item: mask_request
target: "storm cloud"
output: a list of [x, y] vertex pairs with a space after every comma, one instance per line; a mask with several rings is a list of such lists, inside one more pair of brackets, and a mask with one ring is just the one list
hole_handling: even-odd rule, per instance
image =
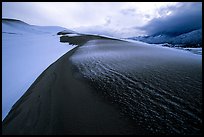
[[202, 24], [201, 18], [202, 10], [202, 3], [176, 2], [109, 2], [76, 2], [11, 2], [2, 2], [2, 18], [12, 18], [21, 20], [29, 24], [35, 25], [46, 26], [59, 26], [63, 27], [83, 33], [94, 33], [112, 36], [121, 37], [126, 37], [139, 36], [156, 33], [165, 32], [169, 34], [175, 34], [199, 28]]
[[160, 9], [160, 12], [169, 12], [169, 15], [156, 18], [155, 18], [151, 20], [145, 25], [144, 26], [139, 28], [139, 29], [143, 30], [149, 35], [156, 35], [160, 34], [173, 35], [178, 35], [184, 33], [185, 33], [198, 29], [202, 28], [202, 3], [200, 2], [188, 3], [190, 2], [184, 2], [186, 3], [181, 3], [176, 7], [166, 7], [165, 9], [163, 8]]

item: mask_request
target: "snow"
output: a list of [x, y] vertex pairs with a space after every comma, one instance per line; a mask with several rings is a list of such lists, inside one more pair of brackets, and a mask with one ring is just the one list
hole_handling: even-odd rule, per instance
[[59, 33], [68, 34], [76, 34], [76, 32], [71, 30], [66, 29], [64, 30], [59, 32]]
[[9, 23], [2, 21], [2, 120], [3, 120], [11, 108], [14, 104], [26, 91], [40, 74], [49, 66], [58, 59], [64, 54], [75, 47], [66, 43], [60, 43], [59, 35], [56, 35], [59, 30], [63, 30], [65, 28], [57, 27], [50, 27], [36, 26], [30, 25], [20, 22], [9, 22]]
[[[178, 49], [180, 50], [184, 50], [188, 52], [190, 51], [191, 53], [199, 55], [202, 55], [202, 29], [198, 29], [187, 33], [182, 34], [178, 36], [171, 36], [171, 37], [167, 35], [163, 34], [164, 35], [148, 36], [131, 38], [129, 39], [137, 40], [149, 43], [154, 45], [165, 46]], [[154, 43], [156, 44], [153, 44]]]
[[[177, 47], [173, 47], [169, 46], [172, 45], [167, 43], [161, 44], [151, 44], [136, 40], [128, 39], [121, 39], [121, 40], [133, 43], [136, 43], [138, 47], [139, 46], [153, 46], [158, 48], [162, 48], [174, 51], [175, 52], [186, 53], [188, 55], [190, 54], [191, 57], [193, 52], [193, 56], [197, 56], [201, 57], [202, 55], [202, 48], [187, 48]], [[168, 46], [162, 46], [164, 45], [170, 45]]]
[[77, 36], [82, 36], [79, 34], [65, 34], [64, 36], [74, 37]]
[[5, 32], [8, 33], [8, 32], [17, 33], [21, 35], [26, 34], [56, 34], [58, 32], [63, 30], [63, 32], [75, 32], [70, 30], [69, 30], [65, 28], [57, 26], [40, 26], [30, 25], [20, 21], [8, 21], [2, 20], [2, 32], [5, 33]]
[[140, 41], [136, 40], [128, 39], [121, 39], [121, 40], [133, 43], [135, 43], [139, 45], [145, 45], [143, 44], [147, 45], [151, 45], [151, 44]]
[[143, 42], [159, 44], [166, 43], [170, 43], [175, 45], [177, 44], [181, 44], [181, 45], [185, 44], [190, 45], [188, 44], [193, 45], [202, 44], [202, 29], [197, 29], [199, 30], [196, 30], [186, 33], [176, 36], [169, 36], [165, 34], [159, 35], [146, 36], [142, 37], [143, 36], [137, 37], [133, 37], [129, 39], [144, 41]]
[[202, 55], [202, 48], [184, 48], [184, 49], [192, 52], [199, 55]]

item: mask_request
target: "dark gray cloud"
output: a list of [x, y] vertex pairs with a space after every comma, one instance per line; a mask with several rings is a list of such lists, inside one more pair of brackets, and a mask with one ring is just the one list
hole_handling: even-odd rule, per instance
[[144, 26], [139, 28], [140, 29], [145, 30], [148, 35], [160, 34], [161, 33], [169, 35], [178, 35], [184, 33], [189, 32], [193, 30], [202, 28], [202, 3], [200, 2], [189, 3], [185, 2], [187, 3], [179, 3], [181, 4], [177, 7], [169, 7], [160, 9], [160, 13], [161, 12], [171, 11], [172, 13], [170, 15], [152, 19], [148, 24]]

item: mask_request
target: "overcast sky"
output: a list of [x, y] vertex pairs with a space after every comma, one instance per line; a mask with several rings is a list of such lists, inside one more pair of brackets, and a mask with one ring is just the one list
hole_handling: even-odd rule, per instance
[[[79, 31], [93, 33], [98, 33], [113, 36], [125, 37], [150, 34], [157, 33], [157, 30], [162, 31], [167, 27], [173, 27], [176, 25], [170, 25], [165, 26], [166, 24], [170, 24], [178, 22], [176, 26], [178, 28], [182, 23], [188, 22], [188, 28], [191, 23], [195, 23], [199, 28], [203, 22], [199, 19], [202, 18], [202, 8], [201, 3], [192, 3], [184, 2], [186, 3], [168, 2], [117, 2], [119, 3], [103, 2], [61, 2], [58, 3], [54, 2], [3, 2], [2, 9], [2, 17], [19, 19], [33, 25], [52, 26], [60, 26]], [[179, 22], [180, 18], [183, 22]], [[196, 18], [191, 19], [192, 16]], [[201, 22], [197, 24], [198, 20]], [[162, 26], [166, 27], [159, 28]], [[155, 25], [156, 31], [154, 28]]]

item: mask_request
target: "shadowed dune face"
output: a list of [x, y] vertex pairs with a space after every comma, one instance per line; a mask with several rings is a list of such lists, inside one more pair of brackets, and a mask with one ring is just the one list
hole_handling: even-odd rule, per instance
[[202, 116], [202, 61], [200, 57], [189, 53], [164, 48], [147, 46], [145, 45], [138, 45], [129, 43], [112, 41], [110, 40], [93, 40], [78, 48], [74, 55], [70, 58], [72, 62], [78, 70], [78, 72], [83, 78], [87, 80], [90, 85], [95, 88], [95, 93], [105, 96], [109, 101], [119, 105], [122, 113], [130, 118], [147, 131], [158, 134], [201, 134]]

